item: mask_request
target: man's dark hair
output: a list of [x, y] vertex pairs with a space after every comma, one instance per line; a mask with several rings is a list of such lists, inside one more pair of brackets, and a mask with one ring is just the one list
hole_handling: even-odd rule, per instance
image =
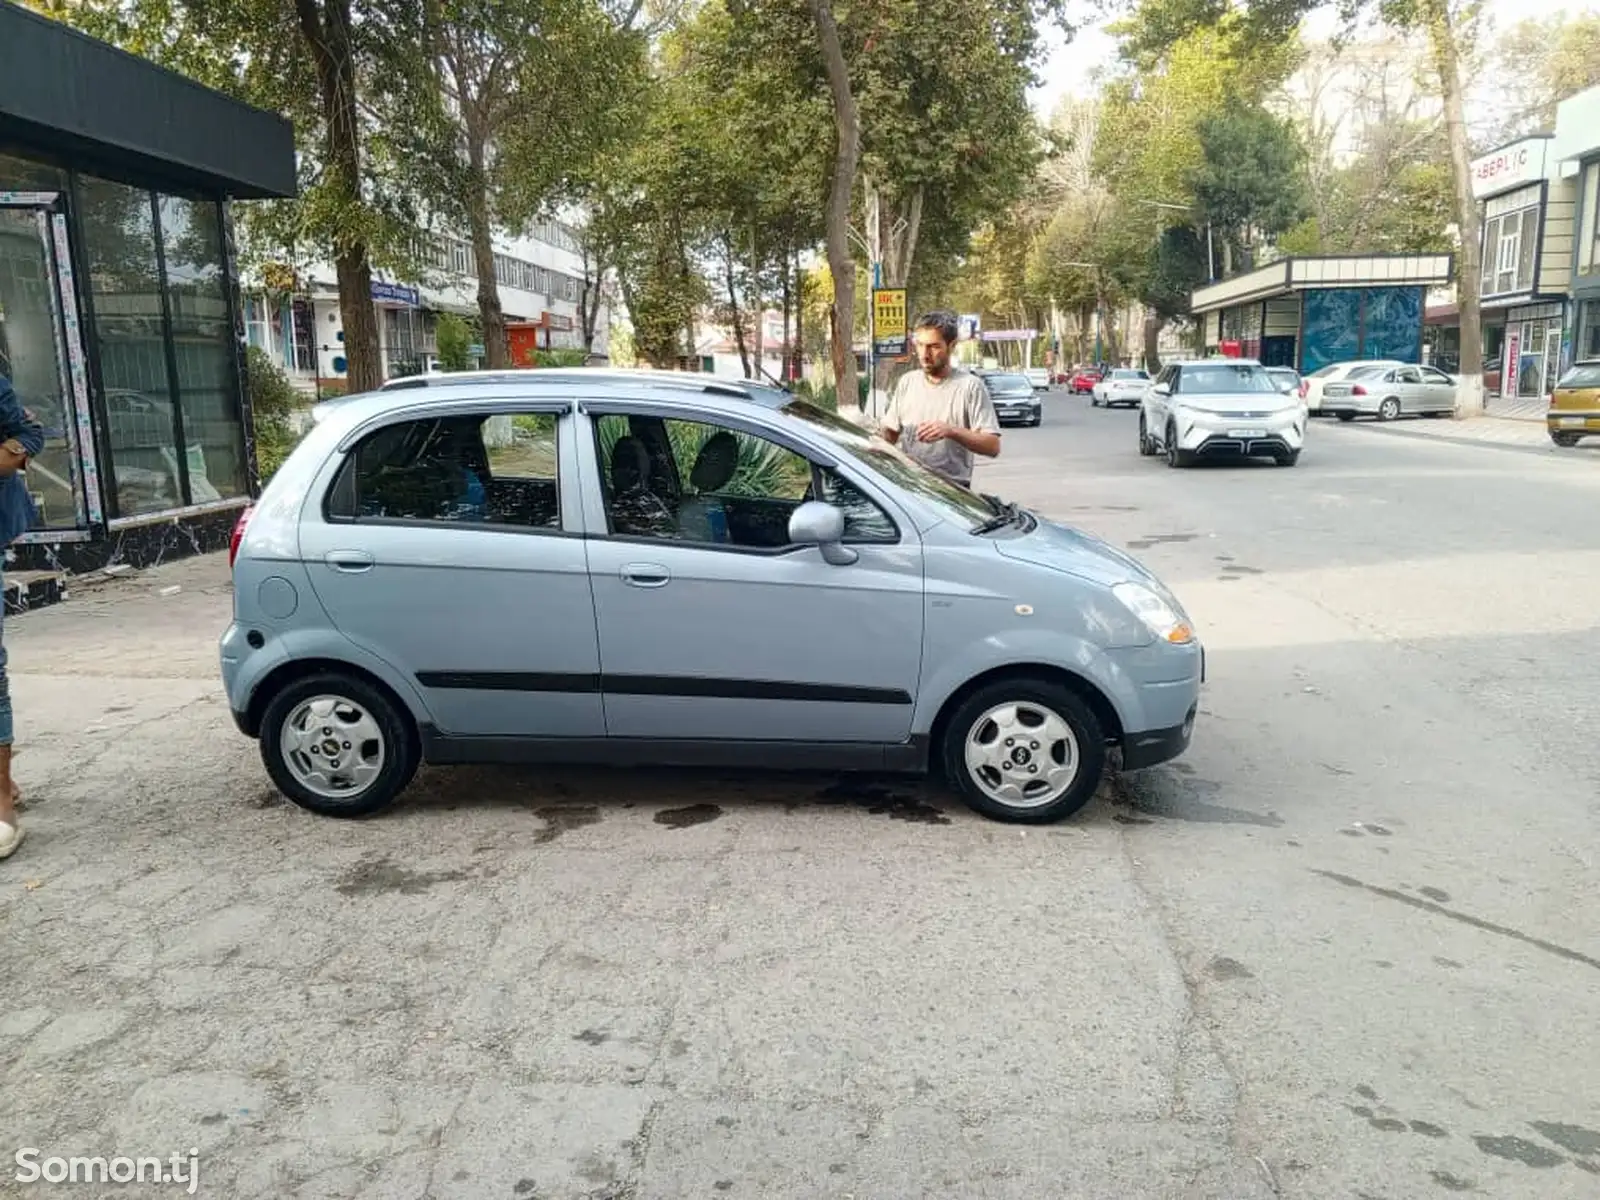
[[919, 318], [915, 330], [930, 329], [938, 331], [946, 345], [955, 344], [959, 333], [958, 316], [953, 312], [946, 310], [936, 310], [924, 314]]

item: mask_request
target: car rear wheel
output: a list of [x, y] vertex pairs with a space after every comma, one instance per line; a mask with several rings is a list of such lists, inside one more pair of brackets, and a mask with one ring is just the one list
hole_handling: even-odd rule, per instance
[[988, 684], [963, 701], [947, 724], [942, 749], [946, 778], [955, 782], [965, 802], [977, 812], [997, 820], [1018, 823], [1045, 823], [1061, 820], [1079, 811], [1091, 798], [1103, 772], [1106, 753], [1103, 727], [1085, 702], [1071, 689], [1048, 680], [1022, 677]]
[[1382, 421], [1391, 421], [1397, 419], [1400, 414], [1400, 401], [1394, 397], [1388, 397], [1380, 405], [1378, 411], [1378, 419]]
[[1563, 447], [1572, 447], [1578, 445], [1581, 439], [1578, 435], [1565, 432], [1551, 432], [1551, 438], [1555, 445]]
[[336, 672], [324, 672], [291, 681], [266, 705], [259, 737], [264, 765], [277, 788], [295, 804], [324, 816], [353, 817], [367, 816], [391, 804], [414, 777], [421, 752], [414, 723], [387, 694], [357, 676]]

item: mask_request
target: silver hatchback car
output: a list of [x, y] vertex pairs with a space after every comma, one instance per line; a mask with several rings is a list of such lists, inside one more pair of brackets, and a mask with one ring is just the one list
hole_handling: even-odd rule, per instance
[[580, 369], [424, 376], [319, 406], [312, 427], [235, 530], [231, 551], [235, 617], [220, 640], [221, 673], [238, 728], [258, 741], [270, 778], [291, 801], [324, 815], [363, 816], [391, 803], [423, 762], [662, 764], [937, 773], [977, 811], [1002, 821], [1045, 822], [1070, 816], [1090, 799], [1112, 748], [1128, 770], [1175, 758], [1190, 744], [1204, 672], [1204, 651], [1181, 604], [1144, 566], [1100, 540], [1008, 503], [948, 484], [860, 427], [774, 388], [683, 374]]

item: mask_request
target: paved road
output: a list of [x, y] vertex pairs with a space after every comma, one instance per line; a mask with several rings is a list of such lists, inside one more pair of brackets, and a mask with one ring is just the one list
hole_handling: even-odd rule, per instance
[[1043, 428], [1013, 431], [982, 483], [1102, 533], [1156, 565], [1190, 606], [1208, 641], [1211, 676], [1195, 748], [1179, 763], [1115, 781], [1072, 823], [1028, 832], [987, 822], [920, 786], [683, 773], [431, 771], [392, 815], [365, 823], [327, 822], [279, 802], [221, 705], [212, 654], [229, 601], [221, 562], [192, 560], [8, 623], [31, 839], [0, 871], [0, 1131], [49, 1155], [199, 1152], [199, 1195], [235, 1197], [1207, 1197], [1580, 1197], [1600, 1192], [1597, 772], [1588, 735], [1600, 688], [1592, 668], [1600, 571], [1594, 463], [1430, 442], [1320, 423], [1300, 465], [1174, 471], [1134, 453], [1134, 416], [1052, 394]]

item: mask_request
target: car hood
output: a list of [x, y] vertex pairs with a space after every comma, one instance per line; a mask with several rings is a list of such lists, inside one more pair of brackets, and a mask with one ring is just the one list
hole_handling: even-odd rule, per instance
[[1146, 567], [1130, 555], [1099, 538], [1074, 528], [1038, 518], [1038, 525], [1032, 532], [1016, 536], [999, 538], [995, 543], [998, 552], [1008, 558], [1059, 571], [1107, 586], [1126, 581], [1135, 581], [1158, 587], [1164, 594], [1167, 590]]

